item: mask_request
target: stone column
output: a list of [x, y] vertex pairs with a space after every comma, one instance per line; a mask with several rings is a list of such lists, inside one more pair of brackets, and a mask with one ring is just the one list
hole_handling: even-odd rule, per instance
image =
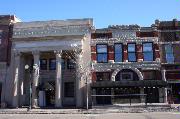
[[62, 107], [62, 78], [61, 63], [61, 59], [62, 51], [61, 50], [59, 51], [55, 51], [56, 57], [56, 74], [55, 89], [55, 107], [60, 108]]
[[[168, 101], [167, 96], [167, 88], [166, 87], [162, 89], [163, 93], [164, 97], [163, 95], [164, 99], [164, 103], [167, 103], [168, 102], [167, 99]], [[163, 81], [167, 81], [166, 76], [166, 70], [161, 70], [162, 75], [162, 79]]]
[[19, 104], [19, 78], [20, 64], [20, 53], [17, 51], [16, 50], [14, 54], [15, 56], [15, 62], [14, 71], [15, 69], [14, 74], [14, 81], [13, 96], [13, 102], [12, 106], [16, 108], [18, 108]]
[[83, 80], [82, 82], [83, 74], [82, 76], [83, 72], [82, 74], [83, 70], [82, 72], [82, 66], [81, 59], [82, 57], [80, 52], [77, 52], [76, 55], [76, 107], [79, 108], [83, 107], [83, 85], [82, 87]]
[[162, 78], [163, 81], [166, 81], [166, 70], [161, 70]]
[[40, 55], [39, 56], [39, 51], [35, 51], [31, 52], [33, 53], [34, 60], [33, 71], [33, 77], [32, 81], [33, 79], [32, 88], [32, 107], [34, 108], [38, 107], [38, 91], [37, 90], [39, 78], [39, 65], [40, 65], [39, 61]]

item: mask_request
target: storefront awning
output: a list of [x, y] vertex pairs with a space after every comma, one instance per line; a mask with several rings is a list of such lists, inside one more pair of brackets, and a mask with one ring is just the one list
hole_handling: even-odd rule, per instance
[[91, 86], [93, 88], [110, 88], [125, 87], [165, 87], [167, 86], [167, 82], [160, 80], [141, 80], [139, 81], [101, 81], [92, 83]]

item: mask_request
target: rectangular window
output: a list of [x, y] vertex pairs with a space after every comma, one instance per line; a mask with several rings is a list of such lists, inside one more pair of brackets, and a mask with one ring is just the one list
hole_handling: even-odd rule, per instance
[[75, 61], [72, 59], [68, 59], [67, 62], [67, 68], [70, 69], [75, 69], [76, 63], [75, 65]]
[[106, 62], [107, 62], [108, 53], [107, 52], [107, 45], [97, 45], [97, 62], [101, 63]]
[[47, 70], [47, 59], [40, 59], [40, 69], [43, 70]]
[[110, 80], [110, 73], [108, 72], [98, 72], [96, 73], [97, 81], [106, 81]]
[[122, 50], [123, 52], [122, 48], [122, 44], [115, 44], [114, 48], [115, 46], [114, 52], [115, 50], [115, 62], [122, 62], [123, 60], [123, 54]]
[[49, 70], [56, 70], [56, 59], [50, 59], [49, 62]]
[[130, 43], [132, 44], [128, 44], [128, 61], [131, 62], [135, 62], [136, 60], [136, 50], [135, 45], [136, 47], [135, 43]]
[[64, 88], [64, 96], [67, 97], [74, 97], [74, 83], [72, 82], [66, 82], [64, 86], [65, 90]]
[[174, 61], [173, 49], [171, 44], [166, 44], [165, 46], [166, 60], [167, 63], [173, 63]]
[[120, 76], [121, 80], [133, 80], [133, 73], [131, 72], [122, 72]]
[[153, 59], [153, 46], [152, 45], [154, 44], [150, 43], [143, 43], [143, 51], [144, 61], [153, 61], [154, 57]]

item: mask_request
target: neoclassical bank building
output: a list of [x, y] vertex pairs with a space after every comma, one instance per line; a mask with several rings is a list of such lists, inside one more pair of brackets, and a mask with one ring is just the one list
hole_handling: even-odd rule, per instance
[[51, 107], [62, 108], [67, 106], [72, 107], [83, 107], [86, 103], [85, 87], [87, 86], [87, 81], [89, 77], [90, 66], [91, 56], [90, 45], [90, 41], [91, 31], [93, 27], [92, 19], [75, 19], [71, 20], [65, 20], [43, 21], [25, 22], [15, 23], [13, 30], [11, 54], [11, 61], [7, 83], [8, 87], [5, 88], [10, 92], [6, 95], [9, 106], [16, 107], [20, 107], [32, 105], [32, 107]]

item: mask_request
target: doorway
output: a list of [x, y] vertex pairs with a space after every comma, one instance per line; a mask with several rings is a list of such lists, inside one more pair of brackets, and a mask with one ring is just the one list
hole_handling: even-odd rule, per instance
[[145, 90], [145, 94], [147, 94], [146, 101], [148, 103], [159, 103], [159, 93], [158, 88], [145, 88], [144, 92]]

